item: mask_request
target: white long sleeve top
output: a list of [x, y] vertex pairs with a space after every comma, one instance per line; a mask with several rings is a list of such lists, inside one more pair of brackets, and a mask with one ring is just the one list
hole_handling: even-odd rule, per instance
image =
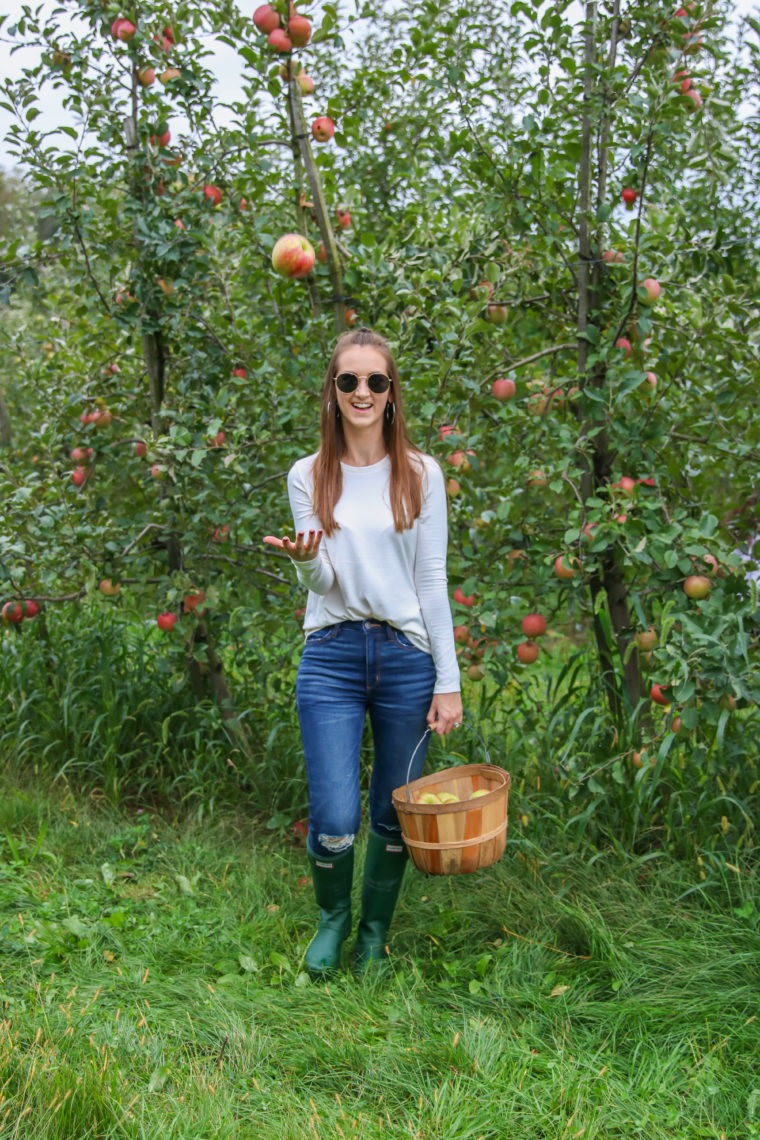
[[[338, 621], [372, 619], [384, 621], [402, 631], [416, 647], [432, 655], [436, 669], [435, 693], [460, 692], [460, 679], [447, 586], [446, 563], [448, 533], [446, 496], [443, 473], [433, 457], [421, 455], [424, 466], [421, 513], [410, 528], [400, 533], [395, 530], [389, 494], [391, 465], [389, 456], [367, 467], [355, 467], [342, 463], [343, 488], [334, 513], [339, 526], [331, 537], [323, 536], [318, 556], [307, 562], [295, 563], [299, 582], [309, 590], [304, 623], [305, 635]], [[288, 473], [288, 491], [296, 532], [322, 528], [313, 508], [313, 467], [316, 454], [299, 459]]]

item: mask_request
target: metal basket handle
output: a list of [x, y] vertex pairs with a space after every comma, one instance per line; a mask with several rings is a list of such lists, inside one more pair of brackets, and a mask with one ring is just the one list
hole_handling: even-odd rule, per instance
[[[411, 796], [409, 788], [409, 779], [414, 759], [420, 747], [432, 732], [432, 728], [428, 727], [416, 746], [411, 756], [407, 772], [406, 783], [406, 801], [411, 803]], [[486, 746], [485, 742], [478, 732], [470, 724], [461, 723], [457, 727], [466, 729], [474, 734], [482, 746], [487, 764], [492, 762]]]

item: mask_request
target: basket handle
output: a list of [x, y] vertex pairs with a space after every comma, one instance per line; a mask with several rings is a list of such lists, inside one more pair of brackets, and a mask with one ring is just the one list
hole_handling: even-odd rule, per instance
[[[411, 796], [409, 786], [409, 779], [414, 759], [420, 747], [432, 732], [432, 728], [428, 727], [416, 746], [412, 754], [408, 767], [406, 781], [406, 801], [411, 803]], [[469, 724], [461, 723], [455, 727], [466, 728], [476, 736], [482, 746], [485, 757], [487, 763], [491, 764], [491, 759], [484, 741], [478, 732]]]

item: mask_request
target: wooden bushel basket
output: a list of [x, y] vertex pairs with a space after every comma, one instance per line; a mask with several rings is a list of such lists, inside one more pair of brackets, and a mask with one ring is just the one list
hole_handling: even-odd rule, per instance
[[[453, 766], [405, 784], [393, 791], [392, 800], [400, 821], [403, 837], [414, 865], [425, 873], [443, 875], [472, 873], [491, 865], [500, 859], [506, 848], [508, 795], [510, 784], [510, 773], [490, 763]], [[416, 803], [418, 796], [426, 792], [450, 792], [457, 796], [457, 802], [434, 804]], [[483, 789], [488, 793], [471, 801], [468, 797], [472, 792]]]

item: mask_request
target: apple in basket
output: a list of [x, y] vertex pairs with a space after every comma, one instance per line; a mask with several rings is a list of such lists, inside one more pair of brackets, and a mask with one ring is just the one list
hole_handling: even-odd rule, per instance
[[472, 792], [468, 798], [471, 800], [485, 796], [489, 794], [489, 791], [486, 789], [479, 789]]
[[455, 803], [460, 802], [459, 797], [453, 793], [444, 791], [438, 794], [439, 802], [444, 803]]
[[441, 802], [438, 795], [433, 792], [427, 792], [419, 795], [417, 802], [425, 804], [438, 804]]

